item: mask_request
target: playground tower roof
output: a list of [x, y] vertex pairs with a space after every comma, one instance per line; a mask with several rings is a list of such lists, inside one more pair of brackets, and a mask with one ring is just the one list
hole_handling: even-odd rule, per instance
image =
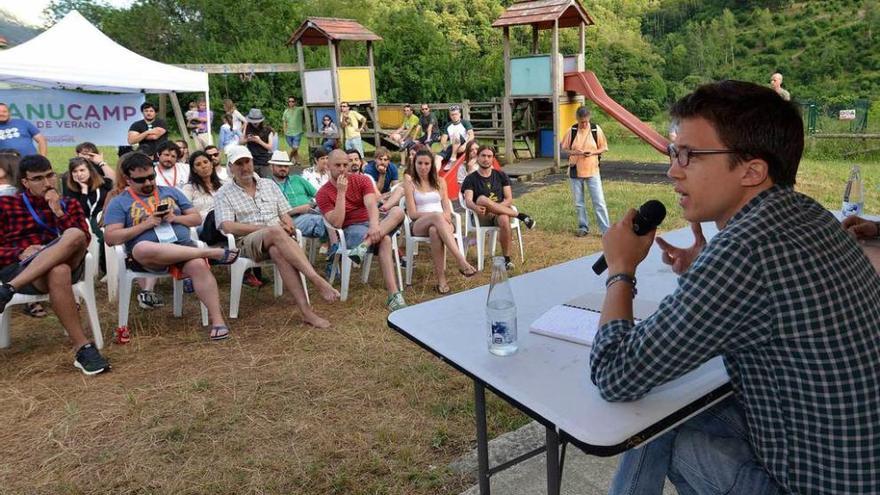
[[596, 24], [578, 0], [519, 0], [503, 12], [501, 16], [493, 22], [492, 27], [500, 27], [524, 25], [533, 25], [540, 29], [551, 29], [557, 19], [560, 28], [577, 27], [582, 23], [586, 25]]
[[307, 46], [315, 46], [326, 45], [327, 41], [339, 41], [343, 40], [352, 41], [382, 41], [381, 37], [372, 32], [355, 20], [334, 18], [316, 17], [308, 17], [290, 37], [287, 44], [292, 45], [298, 41]]

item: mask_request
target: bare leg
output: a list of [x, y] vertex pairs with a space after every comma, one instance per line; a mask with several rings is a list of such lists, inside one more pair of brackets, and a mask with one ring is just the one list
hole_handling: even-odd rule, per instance
[[[40, 281], [46, 283], [52, 307], [60, 322], [67, 332], [75, 349], [78, 349], [89, 342], [85, 335], [78, 313], [72, 288], [71, 269], [68, 265], [62, 263], [52, 268], [45, 278]], [[39, 282], [35, 286], [39, 288]]]
[[86, 234], [78, 229], [72, 228], [64, 231], [60, 239], [54, 244], [44, 249], [30, 262], [26, 268], [9, 282], [15, 288], [23, 287], [45, 277], [49, 272], [59, 265], [64, 264], [70, 269], [75, 269], [83, 261], [88, 245]]
[[224, 250], [221, 248], [199, 248], [174, 244], [164, 244], [148, 241], [144, 241], [137, 244], [132, 251], [132, 257], [141, 264], [146, 267], [153, 268], [163, 268], [173, 264], [185, 262], [199, 258], [206, 258], [218, 260], [223, 258]]
[[192, 259], [184, 264], [183, 269], [184, 273], [192, 279], [193, 287], [196, 294], [200, 301], [206, 306], [211, 324], [213, 326], [226, 326], [222, 313], [219, 301], [219, 290], [215, 279], [211, 272], [207, 263], [201, 258]]
[[[412, 223], [412, 230], [416, 235], [423, 236], [432, 226], [436, 231], [437, 238], [445, 245], [447, 250], [454, 256], [460, 269], [468, 273], [473, 271], [474, 267], [469, 264], [462, 252], [458, 249], [458, 245], [455, 239], [452, 225], [448, 223], [441, 213], [433, 213], [433, 214], [422, 216]], [[432, 237], [432, 244], [434, 242]]]
[[497, 215], [497, 223], [499, 227], [499, 235], [502, 252], [505, 257], [509, 256], [512, 235], [512, 231], [510, 223], [510, 217], [506, 215]]
[[432, 225], [428, 228], [428, 233], [431, 240], [430, 245], [434, 271], [436, 278], [437, 276], [438, 286], [441, 292], [448, 288], [448, 282], [445, 273], [445, 250], [438, 234], [436, 226]]
[[[264, 238], [265, 248], [267, 249], [276, 248], [284, 261], [295, 270], [304, 274], [308, 280], [312, 282], [320, 292], [322, 298], [329, 302], [333, 302], [339, 298], [339, 292], [326, 280], [317, 273], [309, 262], [307, 257], [295, 240], [288, 235], [284, 230], [279, 227], [269, 227], [270, 230]], [[297, 275], [297, 284], [299, 284], [298, 273]]]
[[488, 212], [498, 215], [506, 215], [510, 217], [515, 217], [519, 214], [514, 208], [489, 200], [486, 196], [480, 196], [475, 202], [477, 205], [486, 207]]
[[319, 328], [326, 328], [330, 326], [330, 322], [316, 314], [306, 300], [305, 290], [300, 281], [299, 273], [287, 260], [282, 252], [282, 249], [276, 246], [270, 246], [268, 250], [269, 255], [278, 269], [284, 284], [293, 295], [296, 304], [302, 313], [304, 321], [309, 324]]
[[379, 246], [378, 255], [381, 269], [388, 294], [391, 295], [399, 291], [398, 290], [392, 251], [393, 247], [389, 236], [383, 236]]

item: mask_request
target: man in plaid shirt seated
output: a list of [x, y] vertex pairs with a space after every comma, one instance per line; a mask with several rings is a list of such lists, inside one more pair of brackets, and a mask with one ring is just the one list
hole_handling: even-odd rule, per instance
[[83, 211], [78, 201], [64, 201], [57, 189], [57, 178], [48, 159], [40, 155], [27, 155], [20, 161], [19, 168], [21, 191], [14, 195], [0, 197], [0, 238], [0, 312], [4, 311], [6, 305], [16, 293], [34, 295], [48, 293], [54, 310], [76, 350], [74, 365], [88, 375], [95, 375], [110, 369], [109, 364], [84, 334], [71, 285], [82, 279], [90, 235]]
[[[670, 113], [679, 126], [676, 141], [671, 145], [668, 175], [674, 182], [684, 217], [692, 223], [696, 243], [683, 249], [657, 239], [665, 260], [680, 277], [676, 291], [664, 299], [653, 315], [635, 326], [632, 311], [637, 266], [647, 254], [654, 236], [637, 237], [633, 232], [634, 209], [604, 235], [603, 246], [610, 273], [600, 326], [591, 354], [591, 378], [607, 401], [636, 400], [657, 386], [681, 376], [719, 354], [723, 357], [735, 395], [646, 444], [623, 455], [610, 493], [660, 494], [667, 477], [681, 493], [726, 494], [826, 493], [831, 494], [878, 493], [880, 479], [880, 278], [858, 245], [824, 207], [793, 189], [803, 149], [803, 125], [797, 106], [780, 98], [773, 90], [749, 83], [725, 81], [704, 86], [677, 102]], [[714, 221], [720, 231], [707, 245], [698, 222]]]

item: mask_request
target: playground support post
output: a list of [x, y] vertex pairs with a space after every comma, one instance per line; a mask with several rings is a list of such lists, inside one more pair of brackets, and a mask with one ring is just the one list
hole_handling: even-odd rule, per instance
[[509, 29], [506, 25], [503, 29], [504, 72], [504, 95], [502, 99], [502, 116], [504, 132], [504, 144], [505, 148], [504, 159], [505, 164], [509, 164], [513, 162], [513, 143], [512, 116], [511, 99], [510, 95], [511, 91], [510, 47], [510, 36]]
[[372, 100], [372, 105], [375, 117], [372, 119], [373, 129], [375, 137], [375, 142], [377, 147], [381, 145], [380, 123], [378, 117], [378, 111], [376, 87], [373, 45], [373, 41], [367, 41], [366, 46], [370, 76], [370, 80]]
[[181, 132], [181, 137], [187, 144], [190, 149], [195, 149], [195, 145], [191, 138], [187, 129], [186, 124], [176, 92], [171, 91], [169, 96], [175, 116], [178, 127]]
[[328, 45], [331, 69], [331, 74], [333, 97], [336, 115], [336, 122], [339, 132], [339, 137], [340, 146], [344, 149], [345, 138], [340, 117], [340, 103], [339, 99], [340, 91], [338, 77], [338, 64], [337, 59], [338, 53], [333, 41], [328, 39]]
[[[303, 46], [301, 40], [297, 40], [296, 45], [297, 64], [300, 77], [300, 84], [302, 91], [302, 99], [301, 104], [303, 108], [305, 129], [305, 136], [309, 136], [312, 132], [311, 117], [307, 104], [308, 98], [306, 92], [306, 86], [304, 77], [305, 71], [305, 63]], [[314, 125], [319, 126], [318, 121]], [[309, 140], [307, 137], [306, 141], [308, 144]]]
[[559, 23], [558, 19], [554, 19], [552, 34], [552, 48], [551, 69], [553, 121], [554, 157], [555, 168], [559, 169], [561, 159], [558, 141], [560, 139], [559, 118], [560, 104], [559, 100], [560, 96], [560, 81], [561, 83], [559, 48]]

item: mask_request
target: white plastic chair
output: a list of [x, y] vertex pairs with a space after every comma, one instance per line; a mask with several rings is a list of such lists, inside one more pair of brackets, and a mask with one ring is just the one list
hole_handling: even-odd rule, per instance
[[[494, 256], [500, 228], [495, 226], [481, 226], [476, 212], [467, 207], [463, 194], [459, 192], [459, 202], [461, 206], [465, 211], [465, 237], [470, 230], [474, 230], [477, 250], [477, 267], [478, 271], [482, 271], [484, 264], [485, 239], [488, 233], [491, 248], [490, 255]], [[516, 233], [518, 239], [521, 261], [524, 261], [524, 252], [522, 236], [522, 232], [519, 219], [515, 218], [510, 219], [511, 230]], [[515, 205], [512, 209], [516, 210]]]
[[[412, 275], [414, 268], [414, 258], [418, 251], [418, 243], [431, 243], [430, 236], [416, 236], [412, 234], [411, 227], [412, 221], [406, 211], [405, 198], [401, 198], [400, 206], [404, 211], [405, 215], [404, 222], [405, 244], [406, 276], [406, 285], [412, 285]], [[462, 232], [462, 220], [460, 215], [453, 210], [452, 215], [454, 230], [454, 234], [459, 250], [465, 254]], [[452, 206], [451, 201], [447, 200], [449, 202], [450, 210], [452, 210]]]
[[[128, 269], [125, 263], [126, 255], [123, 245], [118, 245], [113, 248], [115, 254], [118, 292], [119, 302], [118, 327], [127, 326], [130, 308], [132, 288], [135, 278], [150, 279], [173, 278], [173, 313], [175, 317], [181, 317], [183, 304], [183, 280], [174, 279], [169, 273], [158, 274], [149, 272], [138, 272]], [[208, 326], [208, 314], [206, 306], [199, 301], [200, 307], [202, 326]]]
[[[347, 301], [351, 272], [353, 263], [347, 255], [348, 247], [343, 229], [333, 227], [325, 218], [324, 221], [326, 228], [335, 230], [339, 238], [338, 248], [334, 257], [333, 264], [331, 269], [330, 280], [334, 281], [338, 272], [341, 280], [340, 297], [340, 301]], [[399, 253], [395, 248], [398, 244], [397, 235], [397, 231], [391, 236], [393, 257], [395, 263], [399, 289], [402, 290], [403, 286], [402, 272], [401, 267]], [[361, 275], [362, 283], [366, 284], [369, 278], [369, 274], [373, 256], [371, 249], [363, 260], [361, 267]]]
[[[87, 253], [85, 259], [84, 276], [83, 280], [76, 283], [72, 286], [77, 301], [84, 302], [88, 313], [89, 325], [92, 331], [95, 346], [99, 349], [103, 348], [103, 339], [97, 309], [94, 288], [94, 275], [97, 269], [97, 259], [93, 257], [91, 253]], [[33, 295], [15, 294], [0, 315], [0, 348], [7, 348], [11, 345], [10, 332], [11, 306], [38, 302], [49, 301], [49, 295]]]
[[[280, 273], [272, 260], [268, 259], [258, 262], [240, 255], [237, 259], [230, 267], [230, 318], [238, 318], [243, 281], [246, 270], [256, 267], [271, 267], [273, 271], [273, 291], [275, 298], [280, 297], [283, 293], [283, 283]], [[300, 271], [300, 279], [305, 292], [307, 302], [310, 302], [306, 278], [304, 274]], [[236, 248], [236, 242], [235, 237], [231, 234], [226, 234], [228, 248], [232, 249]], [[295, 237], [301, 248], [304, 246], [304, 239], [300, 230], [296, 228]]]

